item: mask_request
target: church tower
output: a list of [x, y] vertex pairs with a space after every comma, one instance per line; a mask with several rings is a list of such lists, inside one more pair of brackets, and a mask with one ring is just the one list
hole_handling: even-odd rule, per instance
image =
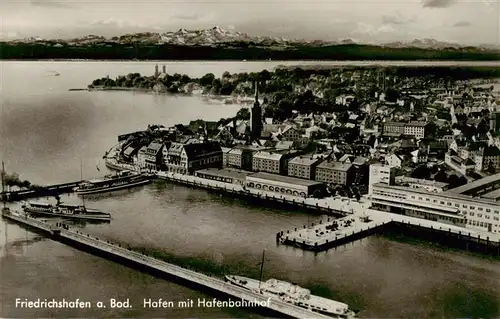
[[497, 130], [497, 113], [491, 111], [489, 121], [490, 130], [494, 131], [495, 133]]
[[251, 136], [253, 140], [258, 139], [261, 137], [262, 127], [262, 109], [258, 100], [258, 82], [255, 82], [254, 87], [255, 85], [255, 101], [253, 106], [251, 110], [250, 126], [251, 130]]

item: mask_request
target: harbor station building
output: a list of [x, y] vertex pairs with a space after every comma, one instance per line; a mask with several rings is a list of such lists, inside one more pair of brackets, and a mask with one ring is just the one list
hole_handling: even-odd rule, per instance
[[250, 189], [254, 189], [277, 193], [303, 197], [322, 197], [326, 189], [326, 185], [323, 183], [310, 180], [278, 175], [264, 172], [259, 172], [246, 176], [246, 187]]

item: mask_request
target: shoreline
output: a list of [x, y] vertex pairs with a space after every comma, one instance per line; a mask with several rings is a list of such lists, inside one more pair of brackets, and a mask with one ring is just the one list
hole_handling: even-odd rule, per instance
[[251, 96], [244, 96], [222, 95], [215, 95], [199, 93], [189, 93], [181, 92], [175, 93], [163, 91], [156, 91], [151, 89], [143, 88], [114, 87], [101, 87], [97, 88], [71, 88], [67, 91], [73, 92], [82, 91], [92, 92], [90, 91], [113, 91], [134, 92], [138, 92], [151, 94], [168, 95], [174, 96], [195, 97], [200, 97], [204, 99], [215, 100], [223, 102], [232, 102], [230, 104], [250, 104], [254, 102], [254, 98]]

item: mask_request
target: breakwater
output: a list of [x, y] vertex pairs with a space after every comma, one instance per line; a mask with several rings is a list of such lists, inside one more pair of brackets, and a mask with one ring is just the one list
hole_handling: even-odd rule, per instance
[[8, 191], [0, 194], [0, 199], [10, 202], [22, 200], [30, 198], [40, 197], [44, 197], [53, 196], [65, 193], [69, 193], [73, 192], [74, 188], [78, 186], [83, 181], [72, 182], [52, 185], [38, 187], [24, 190], [12, 191]]
[[209, 276], [175, 265], [157, 259], [121, 246], [75, 230], [64, 224], [51, 225], [25, 215], [20, 215], [7, 209], [3, 209], [1, 217], [44, 233], [53, 239], [77, 248], [121, 263], [126, 265], [164, 277], [173, 278], [178, 282], [213, 292], [224, 298], [231, 297], [249, 304], [256, 308], [263, 308], [280, 317], [305, 318], [311, 318], [326, 319], [330, 317], [311, 311], [277, 299], [271, 299], [259, 293], [236, 286], [218, 278]]

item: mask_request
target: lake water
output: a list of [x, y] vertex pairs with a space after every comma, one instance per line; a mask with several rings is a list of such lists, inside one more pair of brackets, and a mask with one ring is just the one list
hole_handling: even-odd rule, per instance
[[[217, 275], [223, 273], [240, 274], [258, 278], [262, 250], [266, 250], [264, 278], [280, 278], [310, 288], [315, 293], [341, 301], [361, 310], [360, 317], [379, 318], [443, 318], [471, 317], [498, 318], [500, 314], [500, 262], [462, 252], [451, 252], [426, 245], [392, 241], [386, 238], [373, 236], [336, 249], [317, 254], [275, 244], [276, 231], [296, 227], [318, 218], [304, 213], [268, 209], [226, 197], [167, 183], [159, 183], [136, 189], [92, 197], [86, 200], [86, 206], [111, 212], [114, 219], [109, 225], [82, 225], [82, 231], [137, 248], [144, 248], [163, 255], [166, 259]], [[155, 62], [0, 62], [1, 113], [0, 124], [0, 152], [8, 172], [18, 172], [21, 178], [40, 184], [70, 181], [101, 175], [96, 166], [105, 171], [100, 159], [104, 152], [117, 142], [116, 135], [145, 128], [148, 123], [170, 125], [198, 118], [213, 120], [234, 115], [239, 107], [234, 105], [206, 104], [197, 97], [181, 97], [125, 92], [68, 92], [69, 88], [84, 87], [94, 79], [108, 74], [112, 77], [133, 72], [153, 74]], [[247, 310], [206, 308], [178, 309], [143, 309], [142, 298], [161, 298], [172, 301], [210, 297], [201, 293], [82, 252], [45, 238], [2, 220], [0, 226], [0, 317], [155, 317], [178, 318], [261, 317]], [[15, 307], [15, 298], [61, 298], [94, 301], [130, 298], [134, 308], [127, 310], [80, 310], [20, 309]], [[168, 72], [200, 76], [208, 72], [220, 75], [225, 71], [236, 72], [268, 70], [283, 62], [167, 62]], [[78, 203], [78, 197], [63, 195], [63, 202]]]

